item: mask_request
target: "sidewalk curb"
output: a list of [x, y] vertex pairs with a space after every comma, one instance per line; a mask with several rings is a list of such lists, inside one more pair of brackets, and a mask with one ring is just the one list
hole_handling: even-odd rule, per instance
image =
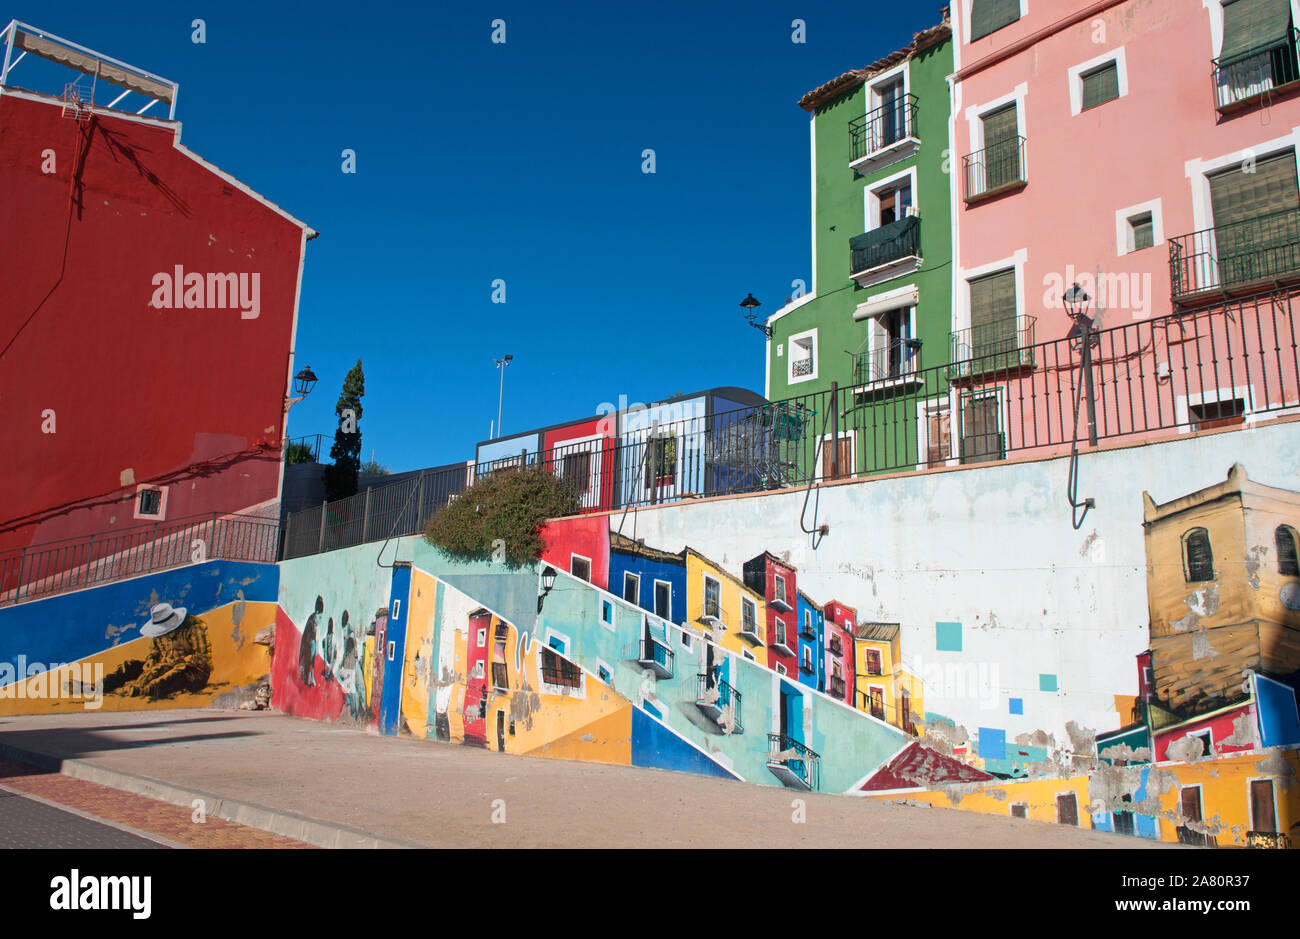
[[267, 808], [256, 804], [221, 797], [200, 791], [187, 789], [150, 778], [104, 768], [82, 759], [67, 759], [43, 752], [24, 749], [0, 742], [0, 756], [49, 771], [177, 805], [192, 806], [195, 800], [204, 801], [206, 814], [322, 848], [401, 849], [419, 848], [414, 844], [379, 838], [365, 832]]

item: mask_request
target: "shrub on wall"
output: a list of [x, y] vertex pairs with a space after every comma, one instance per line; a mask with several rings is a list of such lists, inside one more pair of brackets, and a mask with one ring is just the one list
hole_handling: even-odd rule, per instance
[[428, 520], [424, 540], [455, 557], [468, 560], [487, 560], [492, 558], [494, 541], [503, 541], [505, 561], [516, 567], [539, 557], [545, 546], [539, 531], [549, 519], [578, 513], [579, 502], [573, 488], [545, 468], [529, 467], [502, 470], [476, 482]]

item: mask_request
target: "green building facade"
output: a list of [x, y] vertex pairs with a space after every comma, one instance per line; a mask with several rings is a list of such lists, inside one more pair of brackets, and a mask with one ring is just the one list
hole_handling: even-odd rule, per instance
[[766, 319], [772, 332], [767, 349], [767, 395], [770, 400], [802, 399], [810, 418], [803, 462], [807, 471], [825, 477], [903, 469], [949, 459], [951, 434], [945, 371], [951, 343], [952, 216], [949, 143], [950, 94], [947, 79], [953, 70], [951, 31], [946, 20], [916, 36], [910, 45], [865, 68], [849, 72], [804, 96], [799, 105], [812, 114], [813, 283], [810, 294], [795, 299]]

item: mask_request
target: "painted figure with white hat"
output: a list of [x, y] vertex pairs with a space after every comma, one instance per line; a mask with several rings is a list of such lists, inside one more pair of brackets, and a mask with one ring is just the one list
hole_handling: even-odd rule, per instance
[[128, 696], [137, 696], [157, 700], [179, 692], [198, 692], [206, 686], [212, 670], [211, 648], [204, 623], [197, 616], [187, 614], [185, 607], [175, 608], [163, 601], [152, 608], [150, 620], [141, 626], [141, 636], [154, 639], [151, 651], [144, 660], [128, 660], [104, 678], [104, 693], [119, 692]]

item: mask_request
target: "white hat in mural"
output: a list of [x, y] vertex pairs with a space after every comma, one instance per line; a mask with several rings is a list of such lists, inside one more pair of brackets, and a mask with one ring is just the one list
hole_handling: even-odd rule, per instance
[[142, 626], [141, 631], [142, 636], [151, 638], [164, 635], [174, 630], [183, 623], [187, 612], [186, 608], [174, 608], [168, 603], [164, 602], [156, 605], [152, 608], [150, 621]]

